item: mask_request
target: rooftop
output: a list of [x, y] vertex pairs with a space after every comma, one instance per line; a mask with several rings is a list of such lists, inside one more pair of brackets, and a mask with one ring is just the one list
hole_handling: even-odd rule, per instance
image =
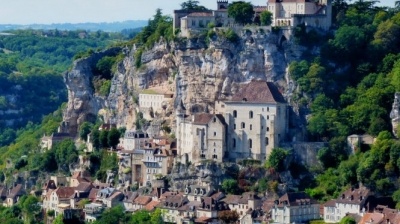
[[259, 80], [254, 80], [247, 83], [241, 85], [238, 91], [232, 97], [231, 101], [227, 101], [229, 102], [260, 103], [286, 103], [282, 95], [277, 88], [272, 82], [268, 82]]

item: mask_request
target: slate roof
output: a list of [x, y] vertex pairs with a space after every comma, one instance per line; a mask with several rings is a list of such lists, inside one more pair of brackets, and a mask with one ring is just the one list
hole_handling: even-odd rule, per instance
[[239, 89], [232, 97], [231, 101], [226, 102], [232, 102], [255, 103], [286, 103], [282, 95], [279, 91], [277, 87], [271, 82], [262, 81], [258, 80], [254, 80], [250, 82], [241, 85]]
[[187, 15], [189, 17], [211, 17], [214, 15], [210, 12], [194, 12]]
[[337, 203], [354, 204], [362, 204], [370, 194], [370, 190], [364, 187], [363, 188], [353, 189], [355, 188], [350, 188], [341, 194], [337, 200], [336, 201]]
[[88, 192], [93, 188], [94, 188], [93, 184], [89, 182], [81, 182], [75, 189], [77, 190], [75, 191], [84, 192]]
[[9, 195], [8, 193], [7, 198], [15, 198], [15, 197], [23, 195], [25, 193], [24, 189], [23, 189], [21, 184], [17, 184], [14, 188], [11, 189]]
[[279, 198], [279, 205], [277, 206], [298, 206], [306, 204], [318, 204], [318, 202], [317, 202], [304, 192], [290, 192], [283, 195], [283, 196]]
[[214, 116], [213, 114], [205, 113], [199, 113], [194, 115], [193, 114], [194, 118], [193, 124], [197, 124], [204, 125], [209, 123], [210, 121]]
[[75, 188], [73, 187], [60, 187], [53, 191], [57, 194], [57, 195], [59, 199], [63, 199], [68, 198], [74, 194], [75, 190]]

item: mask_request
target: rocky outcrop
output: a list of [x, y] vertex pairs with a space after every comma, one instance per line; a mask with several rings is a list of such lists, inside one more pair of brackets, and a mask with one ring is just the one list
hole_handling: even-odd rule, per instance
[[89, 57], [74, 61], [73, 68], [64, 74], [64, 81], [67, 87], [68, 93], [68, 104], [63, 116], [63, 128], [62, 132], [67, 132], [74, 136], [76, 136], [79, 125], [86, 121], [95, 121], [97, 115], [100, 110], [105, 107], [105, 99], [99, 96], [95, 95], [92, 83], [93, 73], [92, 68], [99, 60], [105, 56], [116, 55], [120, 50], [120, 48], [112, 48], [107, 50], [93, 54]]
[[392, 105], [392, 111], [391, 109], [390, 115], [392, 126], [392, 131], [395, 136], [398, 137], [397, 135], [398, 133], [398, 126], [400, 122], [400, 93], [395, 93], [394, 97], [394, 101]]
[[94, 94], [90, 81], [93, 75], [91, 71], [91, 63], [95, 62], [100, 57], [112, 52], [112, 48], [105, 52], [97, 53], [89, 58], [76, 61], [72, 70], [65, 75], [65, 81], [67, 85], [69, 98], [68, 107], [64, 115], [64, 121], [68, 123], [68, 132], [76, 134], [77, 127], [85, 120], [92, 119], [100, 112], [106, 120], [129, 129], [134, 126], [138, 110], [137, 101], [139, 92], [143, 89], [152, 88], [157, 88], [175, 93], [174, 99], [170, 104], [163, 106], [163, 111], [157, 111], [155, 119], [160, 120], [166, 120], [172, 125], [174, 118], [174, 109], [182, 99], [188, 113], [194, 113], [208, 109], [212, 112], [215, 101], [227, 99], [236, 92], [240, 83], [254, 79], [261, 79], [275, 82], [279, 87], [282, 93], [287, 96], [288, 90], [287, 66], [290, 60], [294, 60], [301, 55], [301, 50], [295, 45], [278, 43], [278, 34], [253, 29], [239, 32], [240, 40], [235, 43], [230, 42], [220, 36], [216, 37], [207, 44], [204, 39], [181, 39], [172, 43], [161, 40], [151, 49], [143, 52], [141, 59], [141, 68], [134, 67], [136, 46], [124, 49], [125, 59], [119, 65], [117, 70], [112, 79], [112, 84], [109, 96], [105, 99]]

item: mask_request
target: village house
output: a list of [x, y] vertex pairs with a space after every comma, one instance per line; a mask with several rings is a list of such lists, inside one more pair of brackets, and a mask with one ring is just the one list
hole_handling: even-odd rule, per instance
[[107, 188], [101, 189], [97, 192], [96, 199], [97, 202], [102, 202], [107, 208], [111, 208], [115, 206], [123, 203], [124, 198], [124, 194], [114, 188], [109, 187]]
[[87, 223], [91, 223], [96, 221], [101, 215], [105, 208], [103, 204], [97, 203], [89, 203], [91, 204], [86, 204], [83, 210], [85, 218], [85, 222]]
[[183, 206], [190, 202], [189, 201], [183, 194], [174, 192], [174, 193], [169, 194], [164, 200], [163, 199], [159, 205], [159, 206], [162, 211], [162, 215], [164, 222], [174, 223], [179, 224], [183, 224], [183, 222], [181, 214], [186, 208], [187, 207], [183, 208]]
[[91, 181], [90, 173], [88, 171], [84, 170], [85, 171], [78, 171], [74, 172], [71, 178], [70, 179], [70, 187], [76, 187], [81, 183], [90, 183]]
[[75, 188], [73, 187], [58, 187], [57, 189], [53, 190], [49, 190], [47, 194], [43, 199], [43, 208], [45, 211], [54, 210], [55, 212], [55, 217], [59, 214], [63, 214], [65, 209], [70, 207], [70, 197], [74, 194]]
[[127, 131], [126, 130], [123, 141], [123, 146], [124, 150], [128, 151], [132, 151], [134, 150], [143, 148], [145, 143], [149, 141], [149, 137], [148, 134], [141, 131], [131, 130]]
[[40, 146], [42, 150], [47, 150], [52, 149], [52, 148], [54, 145], [55, 144], [62, 141], [66, 139], [74, 139], [67, 133], [54, 133], [49, 136], [44, 135], [41, 139], [40, 144]]
[[196, 162], [207, 159], [219, 162], [222, 162], [224, 158], [226, 150], [226, 124], [224, 118], [221, 114], [216, 114], [200, 113], [189, 116], [185, 115], [185, 110], [183, 106], [180, 106], [177, 110], [177, 127], [176, 131], [177, 141], [177, 149], [184, 163], [191, 161], [192, 162]]
[[338, 199], [328, 201], [324, 205], [324, 222], [329, 223], [336, 223], [340, 221], [344, 217], [348, 214], [354, 214], [358, 215], [363, 216], [364, 213], [368, 212], [367, 203], [368, 203], [368, 199], [372, 194], [368, 188], [363, 187], [356, 189], [352, 187], [347, 190], [340, 195]]
[[319, 219], [320, 215], [319, 207], [320, 207], [319, 203], [303, 192], [299, 192], [295, 193], [291, 192], [285, 194], [277, 200], [276, 199], [275, 204], [272, 210], [272, 217], [273, 223], [281, 224], [300, 223], [305, 223], [311, 220]]
[[23, 184], [15, 184], [12, 188], [8, 190], [8, 193], [4, 202], [3, 201], [3, 206], [7, 207], [11, 207], [12, 206], [16, 203], [18, 202], [20, 197], [26, 194], [26, 193], [22, 185]]
[[261, 207], [261, 201], [259, 197], [252, 192], [247, 192], [242, 195], [228, 195], [223, 199], [221, 200], [224, 202], [228, 205], [230, 210], [232, 210], [236, 211], [239, 215], [239, 219], [243, 218], [249, 210], [250, 209], [254, 210], [260, 207]]

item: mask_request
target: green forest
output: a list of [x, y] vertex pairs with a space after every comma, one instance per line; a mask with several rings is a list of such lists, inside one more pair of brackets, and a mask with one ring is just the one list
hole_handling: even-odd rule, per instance
[[[291, 77], [298, 84], [299, 88], [294, 97], [304, 110], [308, 110], [311, 114], [307, 127], [311, 140], [328, 142], [329, 146], [319, 151], [318, 157], [323, 167], [313, 171], [318, 174], [307, 190], [314, 198], [324, 201], [337, 196], [342, 191], [351, 186], [357, 186], [361, 183], [370, 188], [379, 195], [400, 195], [400, 191], [393, 192], [399, 187], [400, 167], [399, 159], [400, 143], [391, 133], [391, 121], [389, 116], [394, 98], [394, 93], [400, 89], [400, 8], [384, 8], [375, 6], [375, 1], [357, 1], [351, 4], [345, 1], [334, 1], [335, 21], [335, 29], [327, 34], [318, 33], [312, 30], [307, 32], [305, 28], [300, 26], [295, 29], [296, 42], [311, 49], [317, 47], [321, 50], [317, 56], [305, 55], [305, 60], [291, 63], [289, 68]], [[371, 146], [360, 145], [354, 154], [349, 157], [346, 145], [346, 137], [352, 134], [369, 134], [377, 138], [376, 142]], [[400, 203], [400, 197], [396, 196], [395, 200]]]

